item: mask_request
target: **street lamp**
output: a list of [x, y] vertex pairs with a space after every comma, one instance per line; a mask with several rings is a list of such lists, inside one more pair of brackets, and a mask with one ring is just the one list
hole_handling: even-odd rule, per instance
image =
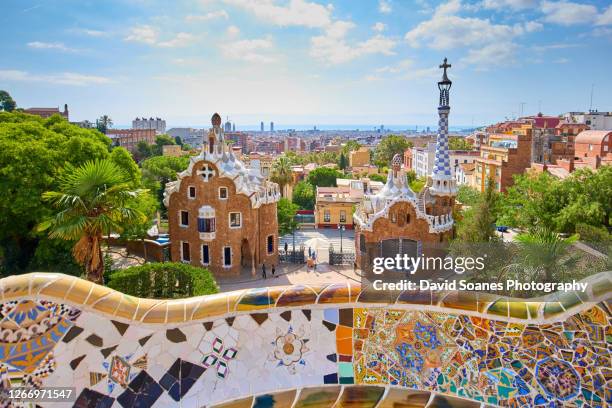
[[343, 225], [338, 225], [338, 228], [340, 232], [341, 244], [340, 249], [341, 255], [343, 252], [343, 231], [345, 230], [345, 226]]

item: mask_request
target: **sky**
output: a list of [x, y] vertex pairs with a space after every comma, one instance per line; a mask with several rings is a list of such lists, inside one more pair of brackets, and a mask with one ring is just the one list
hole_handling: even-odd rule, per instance
[[425, 0], [186, 0], [165, 1], [155, 0], [3, 0], [0, 16], [0, 88], [8, 91], [20, 107], [70, 106], [71, 120], [92, 120], [106, 113], [117, 124], [129, 125], [136, 116], [162, 116], [170, 126], [207, 125], [214, 111], [242, 126], [274, 121], [277, 129], [294, 124], [351, 124], [392, 125], [437, 123], [439, 65], [446, 56], [451, 64], [451, 126], [478, 126], [521, 114], [556, 114], [589, 109], [593, 89], [592, 108], [612, 111], [612, 3], [608, 0], [451, 0], [440, 2]]

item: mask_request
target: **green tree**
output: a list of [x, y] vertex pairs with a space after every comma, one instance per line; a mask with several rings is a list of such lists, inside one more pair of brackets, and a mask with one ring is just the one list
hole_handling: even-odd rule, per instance
[[136, 164], [128, 150], [122, 147], [116, 147], [112, 149], [110, 156], [110, 160], [118, 166], [128, 176], [130, 180], [130, 184], [134, 187], [139, 187], [141, 184], [141, 171], [137, 164]]
[[153, 156], [153, 146], [149, 144], [146, 141], [142, 140], [137, 143], [136, 148], [134, 154], [134, 158], [139, 162]]
[[493, 180], [489, 180], [485, 191], [473, 207], [464, 211], [462, 215], [464, 218], [459, 221], [457, 231], [457, 239], [465, 243], [486, 243], [497, 238], [495, 231], [495, 224], [497, 217], [499, 201], [499, 196], [495, 189], [495, 184]]
[[297, 227], [297, 223], [295, 220], [295, 216], [298, 210], [298, 206], [285, 198], [281, 198], [278, 203], [277, 208], [277, 213], [279, 233], [281, 236], [293, 232]]
[[285, 156], [281, 156], [272, 164], [271, 175], [270, 180], [278, 184], [280, 188], [281, 194], [283, 197], [285, 194], [285, 188], [292, 180], [292, 170], [290, 162]]
[[358, 150], [361, 146], [362, 145], [358, 142], [354, 140], [349, 140], [343, 145], [342, 150], [342, 152], [347, 156], [350, 152]]
[[577, 240], [577, 236], [572, 236], [568, 238], [563, 238], [557, 233], [546, 227], [534, 227], [530, 232], [518, 234], [515, 239], [518, 246], [517, 263], [511, 266], [517, 269], [519, 274], [523, 275], [523, 280], [529, 280], [549, 282], [564, 282], [567, 273], [575, 269], [577, 258], [572, 254], [571, 247]]
[[296, 184], [293, 190], [293, 195], [292, 199], [294, 204], [298, 205], [302, 209], [314, 210], [315, 201], [315, 188], [309, 183], [305, 181], [301, 181]]
[[457, 201], [464, 205], [468, 206], [472, 206], [478, 203], [481, 195], [479, 191], [471, 187], [464, 185], [458, 186]]
[[449, 139], [449, 150], [472, 150], [473, 146], [467, 141], [465, 137], [455, 136], [450, 136]]
[[14, 274], [34, 269], [41, 270], [56, 270], [74, 271], [73, 261], [63, 264], [59, 262], [67, 258], [61, 252], [66, 249], [66, 245], [52, 243], [46, 234], [38, 232], [35, 227], [43, 218], [51, 214], [51, 207], [41, 199], [43, 192], [56, 189], [58, 185], [58, 178], [68, 163], [77, 166], [91, 159], [104, 159], [109, 157], [110, 139], [95, 130], [81, 128], [71, 124], [57, 115], [46, 119], [16, 111], [11, 113], [0, 111], [0, 194], [0, 264], [0, 268], [6, 273]]
[[131, 221], [139, 221], [145, 218], [143, 214], [128, 204], [142, 194], [143, 190], [135, 189], [131, 186], [129, 176], [110, 160], [89, 161], [80, 167], [68, 166], [60, 178], [58, 191], [48, 191], [43, 194], [43, 199], [51, 204], [56, 209], [56, 213], [39, 224], [38, 229], [42, 231], [49, 231], [50, 237], [74, 242], [73, 253], [75, 260], [85, 268], [87, 279], [103, 285], [104, 266], [101, 245], [103, 234], [122, 230], [122, 226]]
[[166, 183], [177, 179], [177, 173], [185, 170], [189, 165], [189, 157], [185, 156], [180, 157], [162, 156], [155, 156], [141, 162], [142, 176], [143, 183], [145, 187], [155, 194], [160, 212], [165, 215], [167, 210], [163, 204], [163, 196]]
[[397, 154], [403, 155], [405, 151], [413, 146], [412, 142], [407, 140], [404, 136], [394, 135], [390, 135], [383, 138], [377, 146], [374, 152], [374, 163], [379, 167], [388, 166], [391, 162], [392, 158]]
[[175, 140], [175, 144], [180, 145], [178, 146], [183, 146], [183, 142], [180, 136], [177, 136], [173, 139]]
[[111, 128], [113, 126], [113, 122], [111, 118], [107, 115], [102, 116], [96, 120], [96, 128], [102, 133], [106, 134], [107, 130]]
[[312, 171], [308, 175], [307, 180], [314, 188], [319, 187], [337, 187], [336, 180], [338, 178], [342, 178], [343, 174], [334, 169], [326, 167], [319, 167]]
[[152, 150], [153, 155], [157, 156], [161, 156], [163, 153], [163, 146], [166, 145], [176, 145], [175, 139], [170, 136], [165, 134], [162, 135], [157, 135], [155, 141], [155, 145], [153, 145]]
[[367, 177], [371, 180], [374, 181], [383, 182], [383, 184], [387, 180], [386, 176], [385, 176], [381, 174], [372, 174], [365, 176]]
[[348, 166], [348, 161], [346, 157], [344, 152], [341, 152], [339, 158], [338, 163], [338, 167], [339, 169], [344, 171]]
[[16, 107], [16, 103], [12, 98], [8, 92], [3, 90], [0, 90], [0, 110], [7, 112], [13, 112]]

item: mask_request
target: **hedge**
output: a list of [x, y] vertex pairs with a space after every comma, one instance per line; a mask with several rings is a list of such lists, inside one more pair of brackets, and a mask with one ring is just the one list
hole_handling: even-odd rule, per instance
[[149, 263], [144, 265], [126, 268], [112, 273], [107, 286], [126, 294], [143, 298], [165, 299], [170, 298], [182, 298], [217, 293], [219, 289], [212, 275], [208, 270], [181, 263], [166, 262], [168, 263]]

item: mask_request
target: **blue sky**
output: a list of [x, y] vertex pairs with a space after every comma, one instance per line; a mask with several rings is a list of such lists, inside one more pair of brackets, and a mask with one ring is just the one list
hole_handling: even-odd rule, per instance
[[607, 0], [588, 1], [524, 0], [452, 0], [440, 3], [427, 0], [332, 0], [325, 2], [310, 0], [180, 0], [172, 2], [152, 0], [58, 1], [3, 0], [0, 16], [0, 89], [7, 89], [21, 107], [70, 105], [72, 120], [92, 119], [108, 113], [117, 124], [127, 124], [136, 116], [162, 116], [171, 125], [205, 125], [214, 110], [242, 125], [274, 120], [278, 127], [287, 124], [436, 124], [438, 65], [446, 55], [452, 64], [451, 125], [479, 125], [517, 115], [523, 101], [525, 114], [541, 110], [548, 114], [588, 109], [592, 83], [594, 87], [593, 106], [601, 110], [612, 110], [612, 4]]

